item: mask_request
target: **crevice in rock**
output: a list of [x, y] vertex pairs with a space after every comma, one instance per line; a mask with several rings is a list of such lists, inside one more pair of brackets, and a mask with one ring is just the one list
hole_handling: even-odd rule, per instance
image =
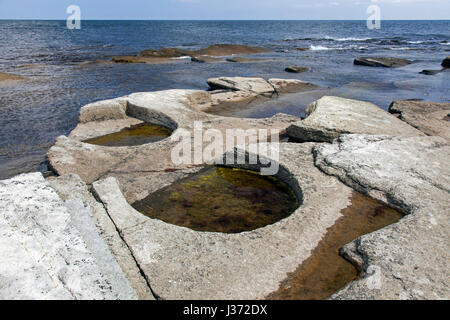
[[127, 242], [125, 240], [117, 226], [112, 218], [109, 213], [107, 208], [93, 188], [90, 185], [90, 191], [94, 198], [101, 204], [108, 216], [110, 220], [114, 226], [116, 231], [120, 238], [126, 246], [138, 269], [140, 274], [145, 281], [146, 284], [151, 293], [156, 300], [163, 300], [160, 296], [155, 293], [148, 279], [136, 258]]

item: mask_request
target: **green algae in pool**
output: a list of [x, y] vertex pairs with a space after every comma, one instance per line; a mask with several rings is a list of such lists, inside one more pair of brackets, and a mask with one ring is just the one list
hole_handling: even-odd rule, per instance
[[403, 217], [402, 213], [386, 205], [354, 191], [352, 195], [350, 206], [341, 211], [342, 216], [333, 226], [328, 229], [326, 234], [307, 260], [301, 264], [296, 271], [289, 275], [281, 284], [279, 289], [266, 298], [274, 300], [312, 300], [327, 299], [334, 293], [359, 277], [359, 272], [351, 263], [339, 255], [339, 249], [346, 244], [363, 235], [380, 229], [396, 222]]
[[153, 142], [156, 142], [164, 139], [172, 134], [171, 130], [165, 127], [159, 125], [144, 123], [136, 125], [121, 130], [121, 131], [114, 133], [94, 138], [83, 141], [83, 142], [96, 145], [107, 146], [111, 147], [130, 146], [135, 146]]
[[274, 223], [290, 215], [298, 206], [297, 199], [291, 190], [282, 182], [272, 177], [262, 176], [255, 172], [223, 167], [213, 167], [203, 169], [198, 173], [177, 182], [150, 195], [146, 198], [131, 204], [135, 209], [152, 218], [156, 218], [169, 223], [189, 228], [198, 231], [204, 231], [230, 233], [237, 233], [257, 229]]

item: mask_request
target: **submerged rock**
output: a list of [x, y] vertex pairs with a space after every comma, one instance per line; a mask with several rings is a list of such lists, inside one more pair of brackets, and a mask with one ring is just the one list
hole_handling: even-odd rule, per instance
[[438, 103], [417, 101], [405, 100], [401, 100], [397, 101], [393, 101], [388, 110], [393, 114], [398, 114], [400, 119], [428, 135], [433, 136], [439, 136], [444, 138], [450, 142], [450, 124], [449, 126], [450, 103]]
[[20, 80], [24, 80], [27, 79], [23, 77], [18, 75], [7, 73], [1, 73], [0, 71], [0, 82], [3, 81], [11, 81]]
[[442, 65], [444, 68], [450, 68], [450, 56], [447, 57], [443, 60]]
[[402, 136], [408, 136], [423, 135], [423, 133], [403, 122], [374, 104], [367, 102], [336, 97], [325, 96], [309, 105], [306, 111], [307, 118], [292, 125], [287, 130], [287, 134], [295, 140], [302, 142], [306, 141], [331, 142], [342, 134], [349, 133], [380, 134], [386, 134]]
[[423, 70], [419, 73], [421, 74], [430, 75], [434, 75], [439, 73], [443, 70], [430, 70], [426, 69], [424, 70]]
[[361, 192], [398, 208], [408, 214], [400, 222], [360, 238], [345, 246], [341, 253], [363, 269], [364, 274], [363, 278], [348, 285], [331, 298], [339, 299], [450, 299], [448, 260], [450, 261], [449, 239], [450, 235], [450, 213], [448, 209], [450, 205], [450, 170], [448, 164], [450, 153], [450, 146], [444, 138], [423, 136], [409, 137], [355, 135], [345, 135], [333, 144], [320, 146], [315, 149], [316, 164], [325, 172], [336, 176], [343, 182]]
[[195, 56], [191, 57], [191, 59], [192, 62], [205, 63], [215, 63], [223, 61], [223, 59], [215, 57], [205, 56]]
[[259, 62], [263, 62], [267, 60], [263, 59], [249, 58], [241, 57], [231, 57], [233, 58], [228, 58], [225, 60], [229, 62], [240, 63], [246, 63]]
[[290, 66], [285, 69], [286, 72], [295, 73], [300, 73], [305, 72], [309, 70], [307, 67], [297, 66]]
[[354, 64], [357, 65], [367, 66], [374, 67], [386, 67], [395, 68], [405, 66], [411, 64], [413, 61], [405, 59], [390, 57], [360, 57], [362, 58], [357, 58], [354, 60]]
[[197, 50], [190, 50], [175, 48], [164, 48], [157, 50], [150, 49], [141, 51], [137, 56], [122, 56], [114, 57], [112, 61], [119, 63], [160, 63], [180, 61], [181, 60], [176, 58], [186, 57], [191, 57], [192, 61], [197, 62], [218, 62], [224, 60], [213, 57], [220, 57], [229, 56], [237, 54], [253, 54], [269, 52], [272, 50], [259, 47], [255, 47], [243, 45], [225, 44], [215, 44], [203, 49]]

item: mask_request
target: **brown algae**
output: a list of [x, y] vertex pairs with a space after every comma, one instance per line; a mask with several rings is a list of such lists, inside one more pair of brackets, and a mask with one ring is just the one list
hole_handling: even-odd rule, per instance
[[130, 146], [135, 146], [159, 141], [164, 139], [168, 137], [172, 134], [172, 130], [162, 126], [153, 124], [144, 123], [136, 125], [120, 130], [122, 131], [94, 138], [83, 141], [83, 142], [96, 145], [107, 146], [111, 147]]
[[359, 272], [351, 263], [339, 255], [339, 248], [365, 234], [373, 232], [396, 222], [403, 217], [402, 213], [386, 205], [354, 191], [351, 200], [352, 204], [341, 212], [343, 216], [331, 227], [327, 231], [325, 236], [314, 250], [309, 258], [302, 263], [295, 272], [289, 275], [282, 283], [277, 291], [271, 294], [266, 298], [274, 300], [312, 300], [327, 299], [334, 293], [359, 277]]
[[204, 231], [230, 233], [236, 233], [254, 230], [274, 223], [290, 215], [299, 205], [296, 197], [286, 184], [272, 177], [262, 176], [258, 173], [250, 171], [223, 167], [209, 167], [202, 170], [198, 173], [177, 182], [150, 195], [146, 198], [131, 204], [135, 209], [146, 215], [172, 224], [189, 228], [198, 231]]

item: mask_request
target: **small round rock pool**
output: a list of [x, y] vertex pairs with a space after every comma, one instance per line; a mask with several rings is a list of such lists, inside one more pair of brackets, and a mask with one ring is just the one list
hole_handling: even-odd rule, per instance
[[83, 142], [96, 145], [111, 147], [136, 146], [160, 141], [168, 137], [172, 134], [173, 131], [163, 126], [146, 123], [142, 123], [129, 127], [125, 128], [120, 131], [91, 139], [85, 140]]
[[294, 212], [299, 206], [298, 200], [292, 190], [284, 183], [273, 177], [263, 176], [256, 172], [225, 167], [206, 167], [199, 172], [183, 179], [150, 195], [143, 199], [132, 204], [134, 208], [148, 217], [159, 219], [165, 222], [199, 231], [230, 233], [237, 233], [254, 230], [272, 224], [285, 218]]

